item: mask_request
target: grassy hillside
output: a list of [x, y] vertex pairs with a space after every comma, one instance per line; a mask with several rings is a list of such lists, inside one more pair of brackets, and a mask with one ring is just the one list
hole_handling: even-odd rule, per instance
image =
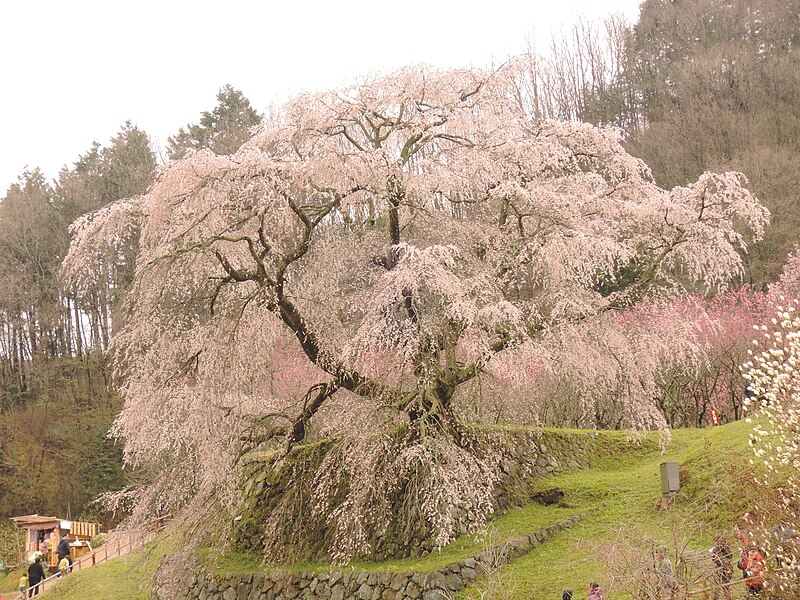
[[[602, 566], [594, 558], [591, 543], [615, 536], [620, 524], [635, 524], [655, 537], [667, 539], [671, 528], [684, 526], [684, 520], [690, 518], [705, 523], [694, 541], [700, 547], [709, 547], [715, 533], [729, 528], [747, 506], [746, 494], [742, 494], [740, 476], [750, 456], [748, 445], [749, 424], [740, 422], [708, 430], [682, 430], [673, 432], [673, 439], [664, 456], [658, 450], [654, 434], [638, 447], [620, 443], [625, 437], [619, 432], [601, 432], [608, 443], [602, 445], [605, 455], [595, 457], [596, 467], [590, 470], [577, 470], [541, 479], [541, 489], [557, 486], [564, 490], [566, 507], [544, 507], [534, 504], [513, 509], [493, 522], [494, 536], [501, 541], [516, 534], [535, 530], [577, 512], [587, 512], [587, 517], [572, 529], [559, 534], [547, 543], [505, 567], [500, 572], [503, 584], [513, 598], [559, 598], [563, 588], [570, 587], [582, 594], [589, 580], [605, 581]], [[161, 558], [166, 551], [163, 540], [160, 546], [151, 546], [126, 558], [70, 576], [48, 597], [54, 600], [76, 600], [91, 597], [109, 597], [134, 600], [144, 599]], [[355, 570], [394, 571], [428, 571], [475, 553], [481, 546], [481, 536], [465, 536], [429, 557], [379, 563], [352, 565]], [[663, 511], [656, 509], [660, 496], [659, 464], [666, 459], [681, 463], [683, 489], [671, 510]], [[211, 549], [206, 556], [209, 567], [223, 572], [249, 572], [261, 569], [258, 558], [221, 552]], [[297, 570], [330, 569], [329, 564], [297, 565]], [[463, 598], [478, 596], [479, 587], [462, 593]]]
[[[75, 572], [67, 576], [42, 597], [52, 600], [85, 600], [89, 599], [138, 600], [149, 600], [152, 581], [164, 555], [173, 551], [174, 545], [170, 539], [159, 538], [126, 557], [111, 560], [95, 567]], [[19, 572], [15, 571], [4, 578], [0, 578], [0, 592], [6, 598], [17, 598], [13, 594], [20, 576]]]

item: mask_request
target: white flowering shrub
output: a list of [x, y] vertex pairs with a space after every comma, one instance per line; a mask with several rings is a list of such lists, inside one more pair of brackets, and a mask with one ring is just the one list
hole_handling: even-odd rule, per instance
[[798, 300], [787, 300], [781, 296], [781, 303], [770, 323], [756, 327], [760, 338], [753, 341], [755, 347], [743, 368], [750, 392], [747, 402], [755, 424], [751, 439], [756, 464], [763, 467], [764, 477], [759, 483], [763, 493], [754, 498], [754, 504], [749, 526], [754, 540], [769, 557], [766, 580], [769, 587], [786, 598], [797, 598], [800, 587], [800, 542], [797, 535], [800, 530], [800, 436], [800, 315], [798, 311]]

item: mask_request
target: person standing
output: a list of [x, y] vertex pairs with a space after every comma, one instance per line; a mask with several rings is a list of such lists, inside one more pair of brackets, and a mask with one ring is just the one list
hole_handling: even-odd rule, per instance
[[742, 553], [741, 559], [738, 561], [737, 565], [743, 572], [745, 586], [749, 594], [754, 595], [759, 595], [763, 589], [764, 583], [763, 573], [765, 565], [765, 560], [754, 544], [750, 543]]
[[662, 596], [670, 599], [679, 588], [678, 582], [675, 577], [672, 564], [667, 556], [665, 548], [660, 547], [656, 549], [655, 565], [657, 570], [658, 584]]
[[730, 582], [733, 575], [732, 554], [732, 550], [723, 536], [719, 536], [710, 550], [714, 567], [714, 581], [713, 596], [714, 600], [731, 600], [732, 594], [730, 587]]
[[67, 534], [64, 534], [61, 540], [58, 544], [57, 549], [57, 553], [58, 563], [61, 563], [62, 559], [66, 558], [70, 566], [72, 565], [72, 561], [70, 555], [70, 545]]
[[59, 561], [58, 566], [58, 574], [59, 578], [67, 574], [70, 565], [67, 557], [64, 557]]
[[22, 573], [24, 574], [20, 577], [19, 584], [20, 598], [25, 598], [27, 590], [29, 586], [28, 578], [26, 573]]
[[605, 600], [604, 595], [603, 597], [602, 591], [598, 583], [594, 582], [589, 584], [589, 588], [590, 594], [589, 592], [588, 600]]
[[45, 579], [45, 575], [43, 567], [38, 557], [28, 568], [28, 576], [29, 588], [28, 597], [31, 598], [39, 594], [40, 583]]

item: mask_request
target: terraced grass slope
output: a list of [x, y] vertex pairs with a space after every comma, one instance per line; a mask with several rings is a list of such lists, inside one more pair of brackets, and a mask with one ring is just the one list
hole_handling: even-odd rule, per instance
[[[529, 599], [560, 598], [563, 588], [576, 590], [576, 597], [584, 597], [588, 582], [597, 581], [607, 584], [607, 576], [592, 550], [592, 542], [613, 539], [622, 524], [632, 524], [654, 538], [667, 541], [673, 528], [684, 527], [687, 521], [702, 523], [703, 527], [693, 532], [697, 548], [710, 548], [716, 534], [730, 530], [735, 519], [748, 509], [747, 492], [742, 488], [741, 475], [751, 455], [748, 445], [749, 424], [740, 422], [708, 430], [682, 430], [673, 432], [673, 441], [664, 455], [655, 452], [632, 459], [617, 455], [602, 467], [586, 471], [576, 471], [540, 480], [541, 488], [557, 486], [564, 490], [566, 499], [588, 515], [572, 529], [562, 533], [500, 570], [499, 577], [510, 598]], [[682, 489], [671, 509], [666, 511], [657, 509], [660, 497], [660, 462], [673, 459], [681, 465]], [[477, 597], [482, 590], [480, 584], [476, 589], [463, 592], [460, 597]], [[612, 593], [606, 594], [609, 599], [620, 597]]]
[[[704, 521], [705, 526], [696, 537], [697, 546], [709, 547], [715, 532], [727, 529], [747, 507], [747, 498], [740, 488], [740, 475], [750, 456], [748, 441], [749, 425], [740, 422], [708, 430], [682, 430], [673, 432], [673, 439], [663, 456], [659, 451], [655, 434], [648, 434], [640, 445], [627, 443], [621, 432], [600, 432], [602, 454], [593, 458], [591, 470], [575, 470], [541, 479], [537, 487], [544, 489], [557, 486], [565, 492], [565, 506], [543, 507], [535, 503], [510, 510], [492, 523], [493, 537], [499, 540], [536, 530], [576, 513], [588, 513], [583, 521], [501, 569], [501, 582], [512, 598], [538, 599], [559, 598], [564, 587], [572, 587], [581, 598], [588, 581], [605, 579], [602, 568], [592, 553], [591, 543], [615, 535], [620, 524], [631, 523], [638, 525], [655, 537], [667, 539], [670, 527], [682, 526], [684, 518]], [[82, 600], [86, 598], [144, 599], [149, 597], [150, 584], [166, 547], [163, 540], [123, 559], [71, 576], [47, 597], [56, 600]], [[350, 565], [355, 571], [421, 572], [437, 570], [444, 565], [479, 552], [483, 543], [481, 536], [464, 536], [443, 549], [424, 558]], [[667, 459], [681, 463], [683, 489], [671, 510], [657, 510], [660, 493], [659, 464]], [[264, 569], [257, 557], [218, 552], [211, 549], [206, 556], [208, 567], [220, 572], [247, 573]], [[323, 564], [294, 565], [292, 571], [330, 570], [332, 566]], [[477, 597], [482, 588], [480, 584], [461, 593], [462, 598]]]

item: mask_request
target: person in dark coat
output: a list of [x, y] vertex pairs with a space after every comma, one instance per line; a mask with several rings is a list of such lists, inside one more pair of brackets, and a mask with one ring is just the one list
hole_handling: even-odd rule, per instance
[[35, 560], [28, 568], [29, 598], [31, 598], [39, 594], [39, 585], [45, 578], [44, 568], [39, 560]]
[[732, 594], [730, 584], [733, 575], [732, 550], [723, 536], [719, 536], [710, 550], [714, 567], [714, 583], [713, 596], [714, 600], [731, 600]]
[[57, 552], [58, 560], [59, 564], [62, 558], [67, 558], [70, 566], [71, 571], [72, 561], [70, 554], [70, 545], [67, 534], [63, 534], [62, 538], [57, 547]]

